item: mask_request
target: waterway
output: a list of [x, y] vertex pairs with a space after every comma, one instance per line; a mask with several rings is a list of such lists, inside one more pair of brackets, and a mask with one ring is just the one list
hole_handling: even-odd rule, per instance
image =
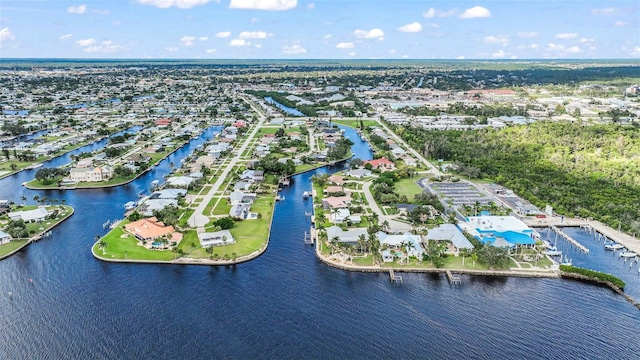
[[295, 108], [288, 107], [274, 100], [274, 99], [270, 97], [266, 97], [264, 98], [266, 102], [274, 105], [278, 108], [282, 110], [286, 113], [293, 116], [305, 116], [304, 114]]
[[[102, 222], [123, 216], [122, 205], [169, 171], [169, 162], [176, 163], [217, 131], [211, 129], [146, 175], [126, 186], [106, 190], [30, 191], [19, 186], [33, 175], [27, 171], [0, 181], [0, 197], [18, 200], [21, 195], [63, 198], [77, 210], [75, 215], [55, 229], [52, 237], [34, 244], [0, 264], [0, 359], [147, 359], [201, 359], [224, 358], [251, 359], [291, 359], [310, 358], [333, 359], [387, 359], [462, 358], [467, 359], [636, 358], [640, 351], [640, 311], [608, 289], [571, 281], [548, 279], [493, 278], [462, 276], [462, 286], [450, 286], [442, 275], [403, 274], [403, 285], [390, 284], [387, 274], [352, 273], [334, 269], [318, 261], [312, 247], [304, 245], [303, 236], [310, 224], [303, 212], [311, 210], [311, 200], [303, 200], [302, 193], [311, 188], [311, 172], [295, 176], [291, 185], [283, 190], [286, 200], [276, 205], [269, 248], [264, 255], [250, 262], [231, 267], [118, 264], [100, 262], [89, 254], [95, 235], [103, 234]], [[345, 132], [355, 142], [354, 154], [366, 160], [368, 149], [351, 128]], [[61, 165], [69, 161], [60, 159], [53, 161]], [[325, 167], [318, 172], [334, 171]]]

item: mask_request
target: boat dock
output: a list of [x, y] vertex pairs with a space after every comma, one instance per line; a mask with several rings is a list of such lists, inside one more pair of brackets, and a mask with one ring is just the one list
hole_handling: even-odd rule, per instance
[[304, 243], [306, 244], [313, 245], [314, 243], [314, 239], [312, 233], [313, 232], [309, 232], [305, 231], [304, 238]]
[[397, 275], [395, 275], [393, 268], [390, 268], [389, 271], [390, 281], [393, 283], [402, 283], [402, 277]]
[[447, 271], [445, 272], [448, 280], [450, 284], [461, 284], [461, 278], [457, 275], [451, 274], [453, 273], [449, 270], [445, 270]]
[[580, 250], [588, 254], [590, 250], [576, 240], [571, 237], [560, 230], [557, 226], [553, 225], [549, 225], [550, 230], [551, 229], [559, 235], [566, 239], [566, 240]]

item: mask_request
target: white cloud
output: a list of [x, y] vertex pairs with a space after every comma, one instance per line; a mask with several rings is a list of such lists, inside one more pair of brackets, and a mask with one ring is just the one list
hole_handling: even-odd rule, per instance
[[592, 15], [612, 15], [616, 13], [618, 9], [611, 7], [610, 8], [592, 9], [591, 12]]
[[255, 44], [254, 47], [257, 48], [261, 48], [262, 46], [262, 44]]
[[507, 52], [506, 52], [502, 49], [501, 49], [496, 52], [493, 52], [491, 55], [492, 58], [506, 58], [511, 56], [511, 53]]
[[461, 60], [465, 59], [465, 56], [461, 55], [461, 56], [456, 57], [456, 59]]
[[330, 39], [332, 36], [332, 34], [327, 34], [323, 36], [323, 39], [326, 40]]
[[0, 29], [0, 47], [2, 47], [2, 42], [11, 41], [15, 40], [15, 37], [11, 32], [8, 27], [7, 27]]
[[244, 39], [234, 39], [229, 42], [230, 47], [231, 46], [236, 47], [249, 46], [251, 45], [250, 42], [249, 42]]
[[299, 45], [295, 44], [295, 45], [288, 46], [286, 45], [282, 47], [282, 52], [283, 54], [294, 55], [304, 54], [308, 51], [305, 48]]
[[459, 17], [462, 19], [483, 18], [487, 18], [492, 16], [490, 11], [486, 8], [479, 6], [474, 6], [476, 7], [469, 8], [464, 11]]
[[629, 23], [622, 21], [616, 21], [614, 24], [615, 27], [625, 27], [625, 26], [629, 25]]
[[263, 31], [252, 31], [254, 32], [246, 31], [242, 31], [238, 36], [239, 39], [265, 39], [268, 37], [274, 35]]
[[94, 52], [107, 53], [114, 53], [125, 49], [122, 45], [114, 44], [111, 40], [101, 41], [100, 45], [92, 46], [90, 46], [84, 49], [85, 52], [96, 53]]
[[518, 37], [523, 38], [534, 38], [538, 36], [539, 35], [538, 32], [532, 31], [530, 32], [518, 32]]
[[392, 49], [387, 52], [392, 55], [395, 54], [396, 54], [397, 51], [394, 49]]
[[218, 38], [227, 38], [231, 36], [231, 32], [227, 31], [223, 31], [225, 32], [219, 32], [214, 35]]
[[314, 3], [310, 3], [307, 5], [307, 9], [310, 10], [311, 10], [315, 9], [315, 5]]
[[175, 47], [167, 47], [165, 50], [169, 52], [178, 52], [179, 50], [179, 48]]
[[202, 5], [207, 3], [212, 0], [136, 0], [139, 4], [155, 6], [159, 8], [168, 8], [173, 6], [184, 9], [190, 8], [198, 5]]
[[214, 48], [210, 49], [206, 49], [205, 52], [209, 54], [215, 53], [218, 50]]
[[70, 6], [67, 8], [67, 12], [71, 14], [81, 14], [85, 13], [87, 9], [87, 5], [83, 5], [85, 4], [81, 5], [75, 6]]
[[509, 43], [509, 36], [507, 35], [489, 35], [491, 36], [487, 36], [483, 39], [483, 43], [488, 44], [499, 44], [503, 46], [507, 46]]
[[89, 39], [82, 39], [75, 42], [78, 46], [82, 46], [83, 47], [92, 45], [96, 43], [96, 40], [91, 38], [87, 38]]
[[110, 14], [109, 10], [93, 9], [92, 8], [92, 12], [96, 14], [103, 15], [108, 15]]
[[72, 37], [72, 34], [66, 34], [61, 36], [60, 35], [59, 40], [63, 41]]
[[382, 40], [384, 37], [384, 33], [381, 29], [377, 28], [373, 28], [373, 29], [366, 31], [368, 30], [363, 30], [359, 29], [355, 30], [354, 33], [355, 34], [357, 38], [370, 39], [377, 39]]
[[579, 42], [584, 44], [585, 43], [592, 43], [596, 41], [592, 38], [581, 38], [579, 41]]
[[288, 10], [297, 7], [297, 0], [231, 0], [228, 8], [235, 9], [245, 9], [262, 10], [277, 11]]
[[539, 48], [539, 45], [534, 43], [534, 44], [529, 45], [530, 48], [534, 50], [539, 50], [540, 46]]
[[180, 42], [181, 46], [186, 47], [193, 47], [195, 44], [196, 37], [192, 36], [183, 36], [180, 40]]
[[579, 35], [576, 33], [559, 33], [555, 35], [555, 38], [567, 40], [568, 39], [573, 39], [577, 37]]
[[350, 49], [354, 47], [354, 43], [352, 42], [341, 42], [336, 45], [336, 48], [341, 49]]
[[207, 41], [208, 39], [208, 37], [204, 36], [202, 36], [197, 39], [200, 41]]
[[356, 55], [356, 52], [355, 51], [351, 51], [348, 55], [352, 57]]
[[422, 31], [422, 27], [421, 23], [417, 22], [413, 22], [402, 26], [397, 29], [398, 31], [403, 32], [410, 33], [414, 33]]
[[426, 26], [425, 27], [436, 29], [439, 29], [440, 27], [441, 26], [435, 23], [428, 23], [424, 25]]
[[580, 53], [582, 52], [580, 48], [577, 46], [573, 46], [566, 49], [566, 52], [571, 54]]
[[630, 55], [633, 56], [640, 56], [640, 47], [638, 46], [635, 47], [630, 51]]
[[422, 13], [423, 17], [428, 19], [437, 17], [440, 18], [444, 18], [449, 17], [455, 15], [458, 11], [457, 7], [447, 11], [436, 10], [435, 8], [429, 8], [428, 10]]

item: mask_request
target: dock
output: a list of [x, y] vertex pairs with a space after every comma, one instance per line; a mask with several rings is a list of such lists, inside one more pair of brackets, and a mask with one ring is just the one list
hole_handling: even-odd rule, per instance
[[397, 275], [395, 275], [393, 268], [390, 268], [389, 271], [390, 281], [393, 283], [402, 283], [402, 277]]
[[445, 270], [447, 271], [445, 272], [448, 280], [450, 284], [461, 284], [461, 278], [457, 275], [451, 274], [453, 273], [449, 270]]
[[584, 246], [574, 239], [560, 230], [557, 226], [553, 225], [549, 225], [550, 230], [551, 229], [559, 235], [566, 239], [566, 240], [580, 250], [586, 253], [587, 254], [589, 253], [589, 249]]
[[314, 243], [314, 241], [312, 233], [310, 232], [305, 231], [304, 238], [304, 243], [309, 245], [313, 245]]

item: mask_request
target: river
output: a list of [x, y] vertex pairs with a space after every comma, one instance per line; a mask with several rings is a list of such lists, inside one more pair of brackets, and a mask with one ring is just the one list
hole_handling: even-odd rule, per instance
[[[283, 190], [286, 200], [277, 204], [267, 253], [250, 262], [230, 267], [167, 265], [112, 264], [95, 260], [89, 252], [95, 235], [103, 234], [102, 222], [123, 216], [122, 205], [169, 171], [169, 161], [176, 164], [218, 129], [211, 129], [140, 178], [126, 186], [106, 190], [32, 191], [19, 186], [33, 175], [29, 170], [0, 181], [0, 197], [18, 201], [21, 195], [64, 199], [77, 210], [75, 215], [55, 229], [51, 238], [43, 240], [0, 262], [0, 359], [147, 359], [203, 359], [222, 358], [255, 359], [319, 358], [323, 359], [456, 358], [502, 359], [597, 358], [636, 358], [640, 351], [640, 311], [608, 289], [570, 281], [545, 279], [493, 278], [462, 276], [462, 286], [449, 286], [443, 275], [403, 274], [403, 285], [391, 285], [387, 274], [352, 273], [334, 269], [318, 261], [312, 247], [304, 245], [303, 236], [309, 225], [303, 213], [311, 210], [311, 200], [303, 200], [302, 193], [311, 188], [311, 172], [295, 176], [291, 185]], [[366, 146], [350, 128], [345, 133], [355, 142], [354, 153], [364, 159], [371, 157]], [[62, 165], [69, 160], [62, 158], [51, 161]], [[319, 172], [333, 171], [324, 167]]]

